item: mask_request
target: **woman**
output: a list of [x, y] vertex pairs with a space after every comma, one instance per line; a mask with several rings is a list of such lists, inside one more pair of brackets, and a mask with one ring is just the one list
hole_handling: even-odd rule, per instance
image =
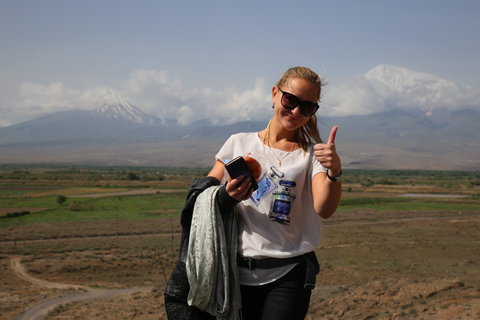
[[242, 176], [227, 182], [224, 189], [230, 198], [238, 202], [237, 207], [239, 214], [239, 277], [241, 286], [242, 314], [243, 319], [289, 319], [304, 319], [308, 309], [315, 276], [318, 271], [318, 264], [313, 252], [319, 246], [321, 233], [321, 218], [329, 218], [337, 209], [341, 196], [341, 162], [334, 145], [337, 127], [332, 128], [327, 144], [321, 142], [315, 114], [323, 85], [319, 76], [308, 68], [296, 67], [288, 70], [272, 89], [272, 97], [274, 114], [266, 129], [256, 133], [242, 133], [231, 136], [216, 156], [217, 161], [209, 175], [225, 183], [225, 163], [238, 156], [250, 155], [259, 159], [266, 173], [257, 191], [253, 192], [250, 181]]

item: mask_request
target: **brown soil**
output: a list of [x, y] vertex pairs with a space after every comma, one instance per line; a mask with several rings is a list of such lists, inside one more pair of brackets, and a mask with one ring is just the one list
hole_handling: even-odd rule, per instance
[[15, 256], [11, 257], [11, 261], [10, 265], [15, 275], [23, 279], [28, 281], [33, 284], [41, 287], [61, 289], [88, 290], [89, 288], [85, 286], [76, 285], [68, 284], [56, 283], [33, 277], [27, 273], [24, 267], [21, 263], [21, 257]]
[[16, 320], [40, 320], [44, 319], [48, 312], [59, 306], [76, 301], [95, 300], [105, 299], [124, 295], [152, 290], [152, 286], [121, 289], [92, 289], [86, 286], [60, 283], [56, 283], [37, 278], [32, 276], [27, 273], [24, 267], [21, 263], [21, 257], [15, 256], [10, 258], [10, 263], [11, 269], [16, 276], [29, 282], [36, 287], [41, 287], [50, 289], [71, 290], [82, 291], [80, 292], [75, 292], [42, 301], [25, 311], [22, 315], [16, 318]]
[[[465, 213], [453, 212], [380, 212], [371, 209], [339, 214], [326, 221], [322, 245], [316, 252], [321, 266], [307, 319], [344, 319], [348, 320], [367, 319], [480, 319], [480, 238], [478, 232], [480, 225], [480, 212]], [[163, 292], [165, 283], [174, 265], [178, 251], [170, 251], [169, 242], [164, 246], [169, 253], [156, 257], [154, 253], [164, 237], [150, 238], [112, 238], [111, 249], [93, 249], [109, 241], [104, 239], [96, 243], [83, 241], [67, 242], [62, 247], [64, 251], [39, 247], [37, 254], [22, 257], [22, 265], [18, 264], [18, 256], [0, 259], [0, 319], [14, 319], [41, 302], [51, 301], [68, 292], [80, 293], [83, 287], [101, 287], [113, 289], [153, 285], [150, 290], [113, 297], [69, 302], [52, 310], [45, 319], [166, 319], [163, 303]], [[128, 251], [121, 240], [131, 245], [137, 240], [140, 246], [134, 251]], [[66, 286], [55, 287], [59, 284], [72, 283], [79, 287]], [[76, 243], [90, 249], [75, 250]], [[178, 248], [179, 237], [175, 237], [175, 248]]]

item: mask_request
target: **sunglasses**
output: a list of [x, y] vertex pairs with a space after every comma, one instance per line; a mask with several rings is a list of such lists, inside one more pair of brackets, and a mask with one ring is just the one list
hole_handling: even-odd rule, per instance
[[319, 108], [318, 103], [314, 103], [309, 101], [302, 101], [294, 95], [290, 93], [284, 91], [277, 87], [282, 94], [281, 103], [283, 107], [289, 110], [294, 110], [298, 106], [300, 107], [300, 111], [303, 116], [309, 117], [313, 116]]

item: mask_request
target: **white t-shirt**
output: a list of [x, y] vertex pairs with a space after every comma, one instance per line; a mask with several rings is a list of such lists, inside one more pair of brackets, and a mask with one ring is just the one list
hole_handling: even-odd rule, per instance
[[[259, 183], [259, 189], [253, 194], [251, 198], [238, 204], [239, 218], [239, 243], [238, 252], [247, 257], [259, 259], [268, 257], [285, 258], [296, 256], [315, 250], [320, 242], [322, 227], [322, 220], [314, 210], [311, 184], [313, 176], [320, 172], [327, 171], [315, 158], [312, 145], [305, 154], [302, 149], [289, 152], [271, 148], [263, 144], [256, 132], [235, 134], [231, 136], [216, 155], [216, 159], [225, 163], [238, 156], [251, 156], [259, 161], [264, 172], [264, 176]], [[271, 269], [255, 269], [239, 268], [240, 274], [240, 283], [247, 285], [259, 285], [273, 282], [290, 271], [295, 265]]]

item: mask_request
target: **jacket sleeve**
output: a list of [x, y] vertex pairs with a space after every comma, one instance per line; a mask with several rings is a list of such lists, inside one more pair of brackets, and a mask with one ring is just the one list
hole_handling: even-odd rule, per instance
[[235, 205], [239, 203], [240, 202], [234, 199], [229, 196], [226, 190], [226, 186], [224, 184], [223, 186], [219, 188], [218, 193], [217, 191], [216, 201], [219, 207], [222, 217], [224, 217], [224, 214], [231, 211]]
[[186, 270], [186, 262], [193, 210], [198, 195], [211, 186], [221, 184], [215, 177], [207, 177], [202, 179], [195, 179], [190, 186], [185, 205], [182, 211], [180, 222], [181, 222], [182, 230], [179, 259], [167, 283], [164, 295], [166, 312], [169, 320], [183, 320], [206, 319], [214, 319], [216, 318], [206, 313], [195, 307], [192, 307], [187, 304], [187, 298], [190, 287], [188, 282]]

